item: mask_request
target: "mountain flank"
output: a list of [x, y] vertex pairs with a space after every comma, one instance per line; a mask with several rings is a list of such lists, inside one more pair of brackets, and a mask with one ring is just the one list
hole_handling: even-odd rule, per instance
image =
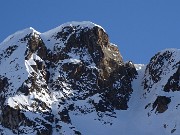
[[100, 26], [91, 22], [83, 21], [85, 22], [71, 22], [63, 24], [56, 28], [43, 33], [37, 31], [31, 27], [15, 33], [6, 38], [0, 45], [0, 133], [3, 135], [26, 135], [24, 134], [33, 135], [105, 135], [112, 134], [117, 135], [121, 134], [128, 135], [136, 134], [143, 135], [161, 134], [165, 135], [176, 134], [180, 133], [180, 120], [178, 116], [180, 110], [179, 108], [180, 102], [179, 98], [180, 94], [180, 49], [166, 49], [159, 52], [152, 57], [147, 65], [141, 64], [135, 64], [130, 61], [125, 62], [122, 57], [117, 46], [111, 43], [105, 30]]

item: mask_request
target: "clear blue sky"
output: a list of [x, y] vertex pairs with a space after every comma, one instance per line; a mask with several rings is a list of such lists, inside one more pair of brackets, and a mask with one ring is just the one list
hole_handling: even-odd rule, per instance
[[125, 60], [131, 60], [135, 63], [147, 63], [154, 54], [159, 51], [166, 48], [180, 48], [180, 0], [75, 0], [31, 0], [27, 1], [23, 0], [2, 0], [0, 3], [0, 42], [9, 35], [17, 31], [31, 26], [32, 27], [41, 32], [44, 32], [53, 28], [63, 23], [71, 21], [91, 21], [100, 25], [106, 30], [110, 38], [110, 41], [118, 45], [119, 49]]

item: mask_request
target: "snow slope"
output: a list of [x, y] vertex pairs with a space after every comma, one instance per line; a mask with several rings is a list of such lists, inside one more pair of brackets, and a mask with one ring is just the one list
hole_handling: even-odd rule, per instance
[[15, 33], [5, 39], [0, 45], [0, 133], [4, 135], [24, 134], [53, 135], [93, 135], [107, 135], [111, 134], [116, 135], [156, 135], [178, 135], [180, 132], [179, 102], [180, 90], [180, 49], [166, 49], [161, 51], [151, 58], [150, 62], [146, 65], [142, 64], [134, 64], [131, 62], [123, 62], [122, 58], [116, 46], [110, 43], [107, 35], [102, 27], [91, 22], [83, 21], [85, 22], [69, 22], [49, 31], [42, 33], [38, 32], [31, 27]]

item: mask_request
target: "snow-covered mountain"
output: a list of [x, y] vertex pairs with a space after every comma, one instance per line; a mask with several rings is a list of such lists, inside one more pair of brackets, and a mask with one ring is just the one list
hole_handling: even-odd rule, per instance
[[134, 134], [143, 135], [152, 135], [156, 134], [161, 135], [180, 134], [180, 120], [178, 114], [180, 111], [179, 107], [180, 103], [179, 97], [180, 85], [180, 49], [167, 49], [160, 52], [151, 58], [150, 63], [146, 65], [140, 64], [134, 64], [130, 61], [124, 62], [117, 46], [111, 43], [106, 32], [102, 27], [91, 22], [69, 22], [49, 31], [42, 33], [30, 28], [19, 31], [8, 37], [0, 44], [0, 133], [3, 135], [25, 134], [32, 135], [106, 135], [112, 134], [115, 135], [130, 135]]

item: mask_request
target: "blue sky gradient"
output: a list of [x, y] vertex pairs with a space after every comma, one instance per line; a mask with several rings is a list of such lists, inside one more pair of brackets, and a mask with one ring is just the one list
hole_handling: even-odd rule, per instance
[[0, 42], [4, 40], [7, 36], [17, 31], [29, 27], [34, 27], [37, 31], [44, 32], [58, 26], [63, 23], [71, 21], [91, 21], [102, 26], [107, 32], [109, 36], [111, 42], [117, 44], [122, 55], [125, 61], [127, 60], [131, 60], [135, 63], [148, 63], [150, 59], [154, 54], [163, 49], [168, 48], [180, 48], [180, 0], [112, 0], [88, 0], [90, 1], [80, 0], [75, 1], [73, 0], [33, 0], [29, 1], [21, 0], [5, 0], [0, 2], [1, 7], [0, 10]]

